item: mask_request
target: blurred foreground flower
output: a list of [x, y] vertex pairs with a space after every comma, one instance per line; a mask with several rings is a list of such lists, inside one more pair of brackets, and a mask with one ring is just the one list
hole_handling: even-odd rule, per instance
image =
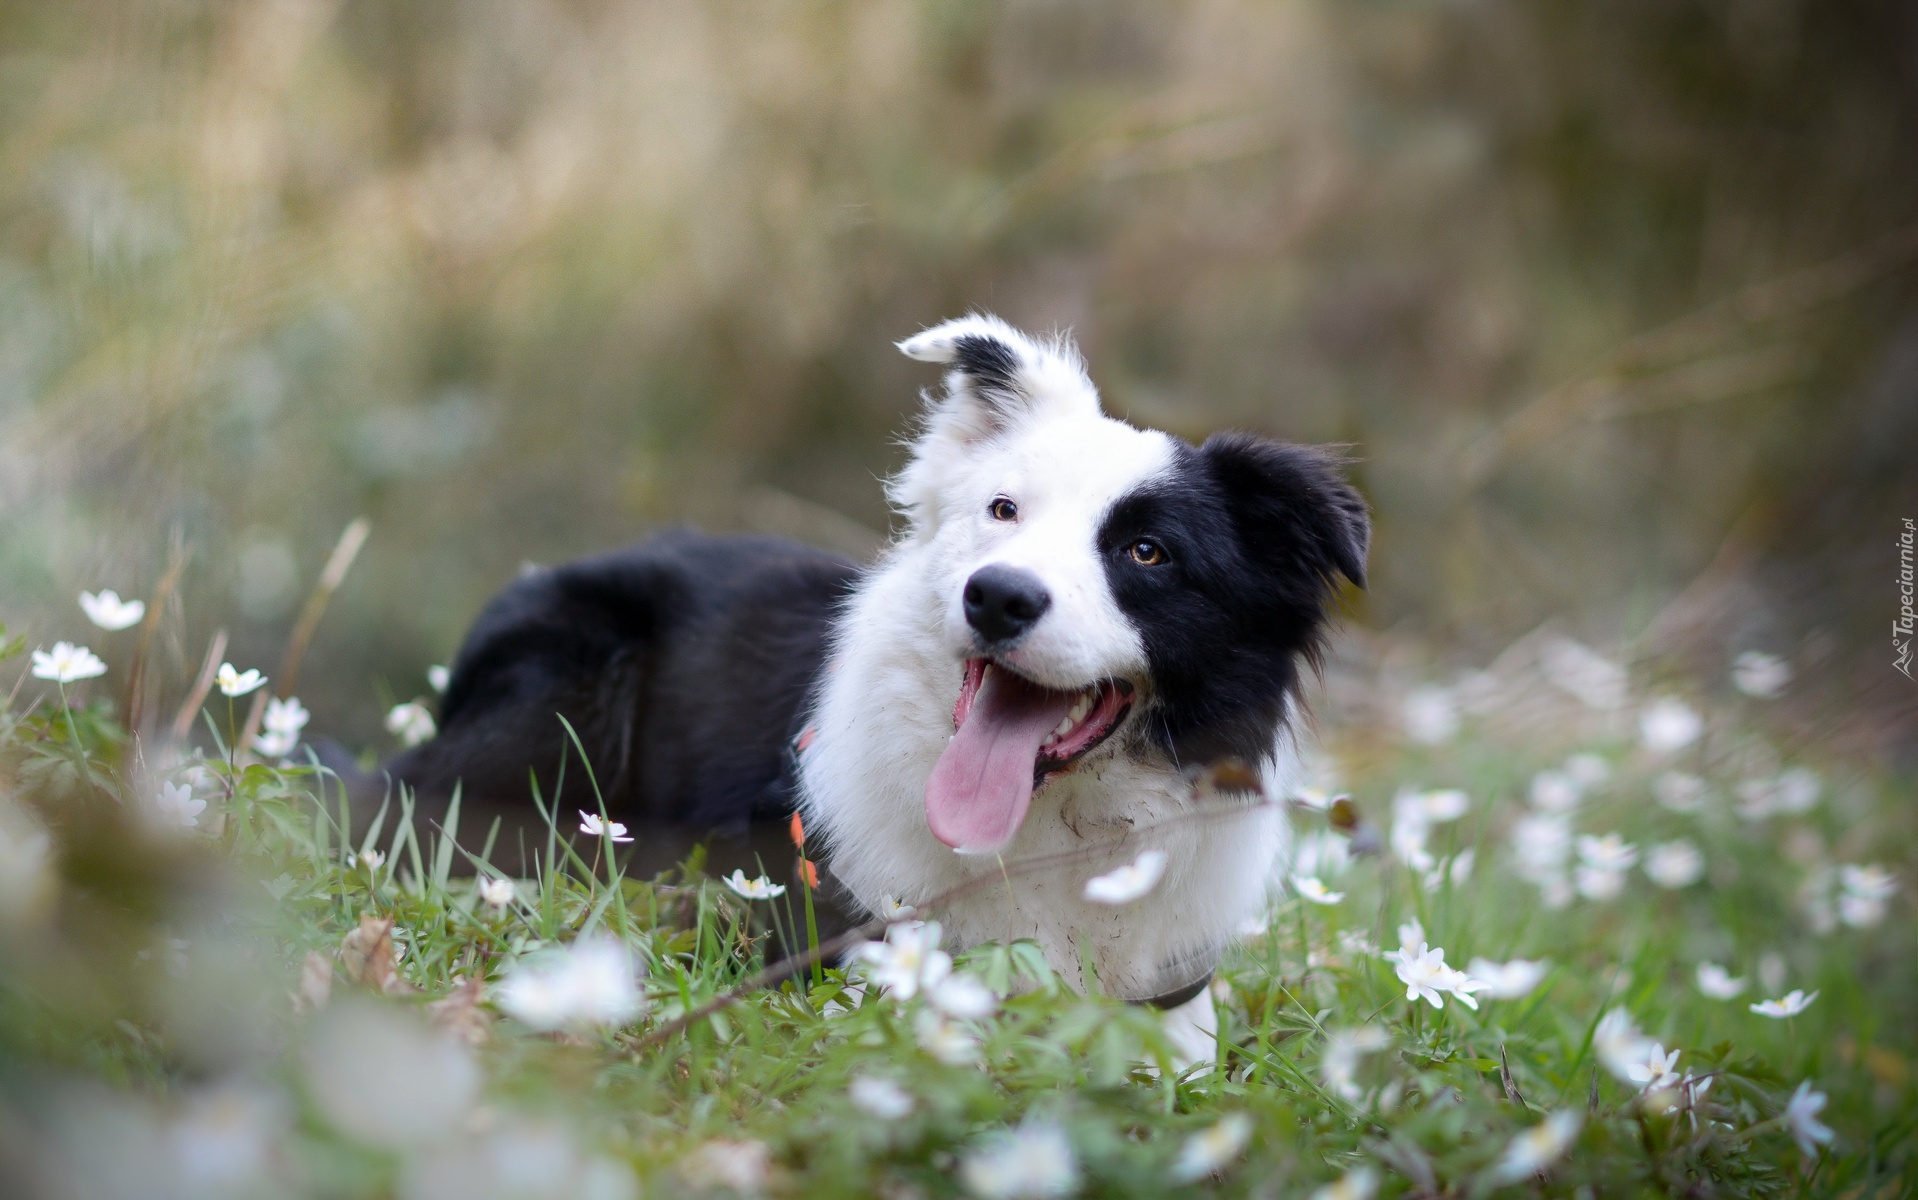
[[869, 966], [868, 977], [899, 1000], [909, 1000], [922, 989], [934, 986], [949, 974], [952, 964], [950, 956], [940, 949], [941, 927], [937, 922], [902, 922], [888, 927], [883, 941], [865, 943], [854, 951], [854, 957]]
[[201, 1091], [190, 1100], [185, 1111], [168, 1129], [168, 1139], [181, 1179], [195, 1195], [264, 1194], [263, 1184], [272, 1173], [280, 1139], [292, 1128], [292, 1107], [281, 1093], [240, 1084], [230, 1084]]
[[349, 1137], [374, 1146], [400, 1151], [453, 1132], [478, 1095], [482, 1073], [465, 1044], [428, 1026], [404, 1010], [368, 1001], [350, 999], [329, 1004], [313, 1025], [304, 1055], [308, 1089], [321, 1116]]
[[1149, 849], [1140, 853], [1133, 862], [1087, 880], [1084, 891], [1085, 898], [1100, 903], [1114, 905], [1131, 903], [1150, 893], [1157, 884], [1164, 871], [1167, 861], [1165, 851]]
[[223, 662], [215, 676], [215, 682], [222, 694], [230, 698], [235, 698], [246, 695], [262, 686], [267, 680], [258, 669], [250, 669], [243, 673], [238, 671], [230, 662]]
[[1733, 1000], [1746, 989], [1748, 982], [1744, 977], [1733, 977], [1723, 966], [1707, 961], [1699, 964], [1696, 970], [1696, 983], [1700, 992], [1710, 998], [1720, 1000]]
[[565, 1128], [550, 1120], [530, 1121], [509, 1118], [502, 1127], [497, 1116], [489, 1114], [481, 1132], [415, 1150], [409, 1157], [397, 1194], [407, 1200], [639, 1200], [639, 1188], [630, 1166], [610, 1156], [586, 1152]]
[[1558, 1160], [1571, 1146], [1582, 1126], [1583, 1116], [1577, 1110], [1567, 1109], [1552, 1113], [1545, 1120], [1516, 1136], [1492, 1171], [1493, 1178], [1500, 1183], [1516, 1183], [1537, 1175]]
[[1692, 774], [1676, 771], [1669, 771], [1661, 774], [1653, 782], [1652, 788], [1655, 798], [1660, 805], [1670, 811], [1683, 814], [1695, 813], [1702, 808], [1709, 789], [1704, 780]]
[[1402, 708], [1402, 718], [1407, 735], [1415, 742], [1428, 745], [1436, 745], [1450, 740], [1459, 731], [1460, 719], [1458, 706], [1451, 689], [1429, 685], [1415, 688], [1406, 694]]
[[951, 1066], [966, 1066], [978, 1062], [980, 1051], [980, 1040], [974, 1032], [963, 1024], [934, 1009], [927, 1008], [919, 1012], [914, 1023], [915, 1038], [920, 1047], [939, 1061]]
[[1640, 714], [1640, 728], [1641, 742], [1647, 750], [1656, 755], [1671, 754], [1693, 743], [1704, 731], [1704, 720], [1697, 711], [1682, 701], [1671, 697], [1662, 697], [1647, 704]]
[[853, 1079], [848, 1087], [848, 1096], [854, 1105], [869, 1115], [882, 1120], [897, 1120], [909, 1115], [916, 1104], [912, 1094], [892, 1080], [881, 1077], [862, 1075]]
[[55, 644], [51, 651], [35, 650], [31, 656], [31, 674], [36, 678], [63, 684], [96, 677], [105, 673], [107, 665], [87, 648], [63, 641]]
[[1577, 838], [1578, 853], [1581, 862], [1575, 874], [1578, 893], [1592, 900], [1604, 901], [1616, 898], [1624, 888], [1625, 874], [1638, 860], [1636, 847], [1624, 841], [1619, 833], [1611, 833], [1602, 836], [1582, 835]]
[[1295, 876], [1293, 878], [1294, 889], [1301, 898], [1322, 905], [1336, 905], [1344, 899], [1344, 893], [1329, 891], [1321, 880], [1313, 876]]
[[[768, 900], [784, 894], [787, 889], [785, 885], [774, 884], [764, 875], [748, 880], [742, 870], [736, 868], [731, 875], [722, 880], [731, 891], [748, 900]], [[616, 826], [618, 833], [624, 833], [624, 826]]]
[[1014, 1130], [989, 1135], [961, 1162], [960, 1175], [968, 1189], [984, 1200], [1043, 1200], [1075, 1194], [1081, 1185], [1077, 1159], [1064, 1129], [1051, 1121], [1031, 1120]]
[[1467, 967], [1466, 973], [1481, 984], [1484, 995], [1492, 999], [1518, 999], [1530, 994], [1544, 978], [1549, 968], [1548, 962], [1519, 959], [1498, 963], [1482, 958], [1473, 958]]
[[1570, 694], [1592, 709], [1603, 711], [1622, 708], [1628, 700], [1628, 679], [1624, 668], [1577, 641], [1561, 637], [1547, 644], [1541, 654], [1541, 666], [1548, 681]]
[[1352, 1169], [1338, 1180], [1317, 1189], [1312, 1193], [1311, 1200], [1372, 1200], [1377, 1191], [1379, 1177], [1376, 1170], [1368, 1166], [1361, 1166]]
[[765, 1143], [754, 1140], [735, 1140], [717, 1139], [705, 1143], [681, 1160], [677, 1169], [685, 1180], [703, 1189], [725, 1189], [748, 1195], [757, 1194], [764, 1190], [769, 1178], [771, 1166], [771, 1151]]
[[1362, 1055], [1383, 1049], [1390, 1044], [1390, 1035], [1382, 1028], [1371, 1024], [1348, 1029], [1334, 1029], [1327, 1032], [1320, 1060], [1321, 1077], [1327, 1088], [1349, 1103], [1357, 1103], [1364, 1095], [1357, 1081], [1357, 1072]]
[[1852, 865], [1846, 864], [1839, 867], [1841, 891], [1837, 901], [1839, 918], [1847, 925], [1857, 928], [1869, 928], [1881, 922], [1886, 914], [1888, 901], [1897, 890], [1897, 881], [1889, 871], [1877, 864]]
[[432, 714], [424, 706], [415, 700], [393, 706], [385, 717], [385, 728], [407, 747], [416, 746], [432, 738], [438, 730]]
[[1795, 989], [1781, 998], [1764, 1000], [1748, 1006], [1751, 1012], [1776, 1019], [1789, 1018], [1804, 1012], [1818, 996], [1819, 992], [1815, 990], [1808, 994], [1800, 989]]
[[512, 902], [516, 894], [516, 887], [512, 880], [500, 877], [481, 876], [478, 881], [477, 894], [484, 903], [496, 908], [504, 908]]
[[1593, 1052], [1608, 1071], [1618, 1078], [1628, 1082], [1641, 1082], [1637, 1077], [1652, 1055], [1655, 1047], [1662, 1056], [1663, 1050], [1656, 1042], [1640, 1033], [1629, 1011], [1621, 1006], [1607, 1012], [1595, 1028], [1592, 1037]]
[[426, 675], [430, 687], [437, 693], [443, 694], [450, 682], [450, 671], [447, 666], [436, 664], [428, 668]]
[[1835, 1133], [1818, 1119], [1817, 1114], [1825, 1108], [1828, 1098], [1824, 1093], [1812, 1090], [1810, 1080], [1804, 1080], [1798, 1087], [1789, 1100], [1783, 1115], [1791, 1134], [1804, 1155], [1811, 1157], [1817, 1154], [1820, 1146], [1831, 1142]]
[[1756, 651], [1746, 651], [1739, 654], [1733, 663], [1731, 674], [1734, 685], [1739, 691], [1754, 698], [1769, 699], [1777, 697], [1791, 680], [1792, 672], [1788, 664], [1778, 656]]
[[1704, 873], [1704, 860], [1696, 846], [1688, 840], [1681, 839], [1653, 847], [1647, 856], [1643, 868], [1647, 876], [1660, 887], [1673, 890], [1684, 888], [1698, 881]]
[[199, 825], [198, 815], [206, 809], [207, 801], [195, 798], [191, 788], [185, 784], [161, 783], [152, 805], [156, 815], [162, 824], [169, 827], [193, 828]]
[[122, 601], [115, 591], [103, 588], [99, 593], [81, 592], [78, 603], [90, 621], [104, 630], [113, 631], [124, 630], [139, 622], [145, 616], [146, 604], [139, 600]]
[[644, 1010], [644, 999], [637, 985], [637, 965], [625, 945], [606, 936], [588, 936], [562, 949], [541, 952], [515, 965], [497, 992], [500, 1008], [524, 1024], [541, 1031], [627, 1025]]
[[1242, 1112], [1227, 1115], [1205, 1130], [1192, 1135], [1186, 1140], [1170, 1174], [1176, 1182], [1193, 1182], [1219, 1172], [1237, 1160], [1250, 1141], [1254, 1126], [1251, 1118]]

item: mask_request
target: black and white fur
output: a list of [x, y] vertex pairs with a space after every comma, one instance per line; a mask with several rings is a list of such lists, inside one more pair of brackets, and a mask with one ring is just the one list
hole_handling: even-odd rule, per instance
[[[1021, 858], [1092, 849], [1084, 865], [984, 887], [938, 914], [953, 945], [1032, 937], [1065, 976], [1135, 999], [1160, 995], [1209, 972], [1237, 926], [1259, 909], [1289, 843], [1283, 814], [1267, 804], [1228, 820], [1161, 824], [1192, 807], [1194, 771], [1227, 758], [1256, 763], [1270, 795], [1296, 786], [1301, 673], [1318, 651], [1340, 576], [1362, 585], [1370, 530], [1364, 504], [1324, 452], [1233, 433], [1195, 445], [1105, 416], [1077, 353], [1066, 342], [1031, 339], [992, 317], [971, 315], [901, 342], [904, 354], [950, 368], [889, 494], [907, 528], [870, 570], [781, 541], [671, 535], [623, 552], [524, 577], [486, 609], [456, 660], [439, 738], [393, 764], [397, 776], [442, 795], [457, 778], [481, 804], [523, 797], [529, 767], [550, 778], [566, 735], [551, 713], [564, 712], [579, 730], [614, 818], [645, 827], [781, 827], [796, 804], [835, 884], [868, 912], [888, 898], [913, 905]], [[1053, 690], [1098, 695], [1115, 725], [1071, 761], [1047, 769], [1015, 834], [986, 854], [957, 853], [928, 828], [927, 783], [949, 742], [968, 662]], [[1146, 898], [1115, 908], [1084, 899], [1084, 882], [1152, 847], [1169, 855], [1163, 879]], [[1036, 598], [1010, 626], [980, 612], [978, 580], [1010, 580]], [[1203, 992], [1176, 1015], [1195, 1057], [1210, 1055], [1211, 997]]]

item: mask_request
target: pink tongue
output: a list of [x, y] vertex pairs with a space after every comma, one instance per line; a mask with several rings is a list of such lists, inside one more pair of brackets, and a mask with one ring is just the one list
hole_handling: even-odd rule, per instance
[[928, 780], [925, 799], [929, 828], [942, 842], [965, 853], [990, 853], [1001, 849], [1016, 834], [1031, 801], [1034, 767], [1043, 740], [1069, 712], [1074, 694], [1043, 689], [988, 665], [980, 690], [966, 719], [943, 752]]

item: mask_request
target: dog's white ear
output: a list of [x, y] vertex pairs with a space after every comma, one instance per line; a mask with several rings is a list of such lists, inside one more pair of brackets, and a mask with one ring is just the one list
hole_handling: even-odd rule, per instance
[[943, 397], [928, 397], [933, 421], [928, 433], [940, 432], [969, 441], [998, 432], [1024, 416], [1066, 414], [1099, 415], [1098, 397], [1076, 349], [1065, 338], [1034, 339], [987, 314], [973, 314], [937, 325], [896, 344], [903, 354], [916, 359], [949, 366]]
[[910, 463], [887, 485], [892, 501], [909, 520], [915, 537], [927, 536], [939, 526], [939, 495], [966, 469], [976, 446], [1025, 420], [1054, 416], [1099, 416], [1099, 399], [1076, 349], [1065, 338], [1033, 339], [989, 314], [973, 314], [935, 326], [896, 344], [908, 357], [949, 366], [943, 393], [926, 393], [927, 417], [921, 432], [912, 442]]

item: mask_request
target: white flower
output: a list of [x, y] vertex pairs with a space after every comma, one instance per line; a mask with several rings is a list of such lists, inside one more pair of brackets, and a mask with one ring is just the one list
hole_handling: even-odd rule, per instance
[[868, 976], [876, 984], [885, 988], [900, 1001], [909, 1000], [920, 991], [934, 988], [951, 973], [951, 957], [938, 948], [942, 930], [937, 922], [902, 922], [888, 927], [883, 942], [867, 942], [856, 951], [854, 956], [869, 965]]
[[918, 1012], [914, 1025], [915, 1038], [920, 1047], [940, 1062], [953, 1066], [971, 1065], [979, 1061], [980, 1043], [976, 1034], [966, 1026], [934, 1009], [928, 1008]]
[[[579, 828], [580, 833], [593, 837], [605, 837], [617, 844], [631, 843], [634, 839], [628, 834], [626, 826], [621, 823], [604, 820], [598, 815], [579, 810], [581, 820]], [[728, 884], [743, 895], [747, 893], [727, 879]], [[737, 870], [733, 873], [743, 881], [743, 873]]]
[[1538, 772], [1531, 781], [1528, 791], [1529, 801], [1534, 808], [1546, 813], [1566, 813], [1576, 807], [1582, 798], [1583, 790], [1575, 778], [1565, 772], [1553, 769]]
[[1816, 990], [1808, 994], [1799, 989], [1795, 989], [1781, 998], [1761, 1001], [1750, 1005], [1749, 1010], [1754, 1013], [1777, 1019], [1789, 1018], [1805, 1011], [1820, 993]]
[[1543, 882], [1561, 874], [1571, 854], [1573, 835], [1571, 823], [1563, 816], [1548, 814], [1526, 816], [1514, 824], [1512, 833], [1515, 864], [1521, 877], [1536, 882]]
[[1577, 838], [1578, 854], [1584, 864], [1599, 870], [1616, 871], [1629, 870], [1637, 861], [1637, 851], [1635, 846], [1624, 841], [1619, 833], [1611, 833], [1603, 836], [1582, 835]]
[[1514, 959], [1501, 964], [1484, 958], [1473, 958], [1467, 967], [1465, 973], [1481, 983], [1483, 994], [1490, 999], [1518, 999], [1530, 994], [1543, 980], [1549, 969], [1549, 964], [1542, 960]]
[[145, 616], [146, 608], [145, 602], [138, 600], [122, 601], [114, 590], [104, 589], [98, 593], [81, 592], [79, 599], [80, 605], [90, 621], [104, 630], [113, 631], [123, 630], [139, 622]]
[[1432, 870], [1437, 861], [1426, 848], [1431, 826], [1421, 813], [1413, 812], [1396, 816], [1390, 835], [1391, 850], [1409, 867], [1420, 872]]
[[1617, 898], [1623, 891], [1626, 881], [1626, 874], [1621, 871], [1608, 870], [1581, 864], [1574, 873], [1575, 885], [1577, 893], [1593, 901], [1606, 902]]
[[370, 849], [356, 854], [348, 854], [346, 862], [349, 867], [363, 865], [370, 871], [376, 871], [385, 863], [385, 855], [377, 850]]
[[1641, 711], [1639, 724], [1642, 745], [1651, 753], [1660, 755], [1673, 753], [1695, 742], [1704, 731], [1704, 721], [1696, 710], [1676, 698], [1662, 697], [1646, 705]]
[[231, 698], [235, 698], [249, 694], [267, 682], [267, 678], [256, 669], [250, 669], [243, 673], [238, 671], [230, 662], [223, 662], [215, 676], [215, 682], [223, 694]]
[[1492, 1171], [1493, 1178], [1500, 1183], [1515, 1183], [1534, 1176], [1557, 1161], [1573, 1143], [1583, 1123], [1583, 1115], [1573, 1108], [1554, 1112], [1543, 1121], [1516, 1136]]
[[1469, 847], [1445, 860], [1424, 876], [1423, 883], [1427, 891], [1437, 891], [1448, 879], [1456, 886], [1464, 883], [1470, 876], [1475, 863], [1475, 850]]
[[269, 758], [283, 758], [291, 753], [298, 745], [298, 734], [265, 730], [255, 735], [252, 743], [253, 747], [261, 756]]
[[1662, 1044], [1654, 1040], [1639, 1044], [1636, 1054], [1630, 1056], [1625, 1063], [1627, 1080], [1640, 1085], [1641, 1092], [1647, 1093], [1667, 1088], [1679, 1081], [1675, 1068], [1681, 1052], [1675, 1049], [1667, 1052]]
[[1171, 1173], [1175, 1181], [1185, 1183], [1193, 1182], [1221, 1171], [1238, 1159], [1250, 1141], [1253, 1125], [1251, 1118], [1243, 1113], [1231, 1113], [1207, 1128], [1187, 1138]]
[[1328, 829], [1308, 834], [1299, 838], [1295, 847], [1292, 860], [1292, 869], [1298, 875], [1314, 876], [1323, 879], [1336, 879], [1349, 865], [1348, 839]]
[[1458, 733], [1460, 723], [1458, 707], [1451, 690], [1436, 686], [1421, 686], [1410, 691], [1403, 700], [1402, 717], [1407, 735], [1416, 742], [1433, 746], [1448, 741]]
[[979, 1019], [992, 1015], [998, 1008], [998, 998], [984, 982], [969, 974], [952, 973], [934, 983], [927, 992], [927, 998], [934, 1007], [948, 1016], [963, 1019]]
[[1646, 857], [1644, 868], [1646, 875], [1658, 886], [1669, 889], [1680, 889], [1697, 882], [1704, 874], [1704, 859], [1696, 846], [1688, 840], [1681, 839], [1654, 846]]
[[1469, 798], [1466, 792], [1460, 789], [1440, 789], [1417, 793], [1417, 801], [1426, 819], [1434, 823], [1446, 823], [1462, 817], [1469, 810]]
[[1746, 651], [1739, 654], [1734, 661], [1731, 671], [1733, 683], [1739, 691], [1754, 698], [1771, 699], [1779, 695], [1792, 678], [1792, 670], [1786, 662], [1777, 656], [1757, 651]]
[[881, 1077], [863, 1075], [853, 1079], [848, 1088], [848, 1095], [854, 1105], [871, 1116], [886, 1121], [898, 1120], [910, 1114], [916, 1104], [913, 1095], [895, 1082]]
[[1841, 891], [1837, 899], [1838, 917], [1847, 925], [1857, 928], [1869, 928], [1881, 922], [1887, 913], [1887, 901], [1896, 892], [1897, 880], [1884, 868], [1876, 864], [1860, 865], [1847, 864], [1839, 867]]
[[[722, 878], [727, 887], [743, 898], [750, 900], [767, 900], [783, 895], [787, 889], [786, 885], [774, 884], [764, 875], [748, 880], [741, 869], [735, 869], [732, 875]], [[618, 837], [626, 831], [623, 825], [613, 825], [614, 841], [631, 841], [631, 838]]]
[[432, 738], [437, 732], [436, 721], [425, 706], [415, 700], [393, 706], [385, 718], [385, 728], [407, 747], [416, 746]]
[[1696, 970], [1696, 983], [1700, 992], [1709, 998], [1720, 1000], [1733, 1000], [1746, 989], [1748, 982], [1744, 977], [1733, 977], [1723, 966], [1707, 961], [1699, 964]]
[[1045, 1200], [1076, 1194], [1081, 1182], [1077, 1159], [1064, 1129], [1051, 1121], [1029, 1120], [1017, 1129], [987, 1136], [961, 1163], [959, 1175], [968, 1189], [983, 1200]]
[[1589, 791], [1603, 785], [1611, 778], [1612, 770], [1610, 763], [1599, 754], [1587, 752], [1570, 755], [1564, 765], [1564, 772], [1582, 791]]
[[278, 698], [269, 698], [262, 721], [262, 727], [271, 732], [298, 735], [310, 721], [310, 713], [296, 697]]
[[911, 920], [916, 915], [916, 907], [902, 903], [889, 894], [882, 895], [877, 914], [889, 923]]
[[1737, 787], [1741, 800], [1738, 810], [1740, 816], [1749, 821], [1758, 821], [1774, 815], [1802, 814], [1815, 807], [1822, 791], [1822, 784], [1816, 773], [1805, 767], [1789, 769], [1772, 778], [1747, 780]]
[[1560, 638], [1545, 646], [1541, 656], [1543, 670], [1548, 680], [1592, 709], [1611, 710], [1622, 707], [1628, 699], [1626, 672], [1623, 668], [1576, 641]]
[[516, 964], [500, 987], [497, 996], [499, 1005], [508, 1015], [537, 1030], [626, 1025], [641, 1013], [645, 1002], [637, 984], [637, 966], [625, 945], [606, 937], [587, 937], [559, 950], [543, 952]]
[[1344, 893], [1329, 891], [1324, 883], [1316, 877], [1294, 875], [1293, 880], [1294, 890], [1304, 899], [1320, 905], [1336, 905], [1344, 899]]
[[96, 677], [105, 673], [107, 665], [87, 648], [63, 641], [55, 644], [51, 651], [34, 650], [31, 657], [31, 674], [36, 678], [63, 684]]
[[1639, 1032], [1629, 1011], [1620, 1006], [1609, 1011], [1595, 1027], [1592, 1037], [1592, 1048], [1601, 1063], [1614, 1075], [1623, 1080], [1632, 1081], [1634, 1072], [1646, 1062], [1656, 1043]]
[[1702, 808], [1709, 789], [1703, 779], [1689, 773], [1674, 771], [1661, 773], [1653, 782], [1652, 788], [1655, 798], [1659, 804], [1670, 811], [1683, 814], [1693, 813]]
[[714, 1139], [703, 1144], [679, 1162], [677, 1170], [683, 1178], [703, 1190], [724, 1189], [744, 1195], [757, 1195], [763, 1191], [770, 1175], [771, 1151], [765, 1143], [754, 1140]]
[[1165, 852], [1157, 849], [1148, 849], [1139, 854], [1133, 862], [1087, 880], [1084, 891], [1085, 898], [1102, 904], [1121, 905], [1136, 901], [1153, 890], [1165, 870], [1167, 859]]
[[485, 903], [496, 908], [506, 908], [516, 897], [516, 887], [512, 880], [500, 877], [481, 876], [478, 881], [477, 890], [479, 898]]
[[427, 669], [426, 676], [429, 685], [435, 693], [443, 694], [450, 682], [450, 669], [444, 665], [434, 664]]
[[1361, 1056], [1384, 1048], [1391, 1043], [1389, 1034], [1380, 1027], [1368, 1025], [1347, 1029], [1328, 1030], [1321, 1056], [1321, 1076], [1327, 1088], [1349, 1103], [1357, 1103], [1362, 1095], [1356, 1076]]
[[1826, 1106], [1828, 1098], [1825, 1094], [1811, 1090], [1810, 1080], [1802, 1081], [1791, 1097], [1783, 1114], [1790, 1132], [1804, 1155], [1809, 1157], [1818, 1153], [1818, 1146], [1832, 1142], [1834, 1132], [1817, 1118], [1817, 1114]]
[[1336, 1181], [1316, 1189], [1311, 1196], [1311, 1200], [1372, 1200], [1377, 1191], [1378, 1177], [1376, 1170], [1368, 1166], [1361, 1166], [1353, 1169]]
[[1395, 962], [1395, 971], [1398, 977], [1407, 987], [1407, 1000], [1414, 1003], [1424, 998], [1435, 1008], [1444, 1008], [1444, 1002], [1440, 992], [1452, 990], [1456, 971], [1445, 965], [1443, 948], [1432, 948], [1422, 941], [1416, 950], [1405, 949], [1387, 953], [1384, 957]]
[[207, 804], [205, 800], [195, 798], [191, 788], [185, 784], [162, 783], [154, 801], [155, 812], [165, 825], [189, 828], [197, 827], [199, 814], [205, 810]]
[[1415, 917], [1399, 925], [1396, 930], [1399, 940], [1399, 948], [1401, 952], [1416, 952], [1427, 939], [1420, 921]]

